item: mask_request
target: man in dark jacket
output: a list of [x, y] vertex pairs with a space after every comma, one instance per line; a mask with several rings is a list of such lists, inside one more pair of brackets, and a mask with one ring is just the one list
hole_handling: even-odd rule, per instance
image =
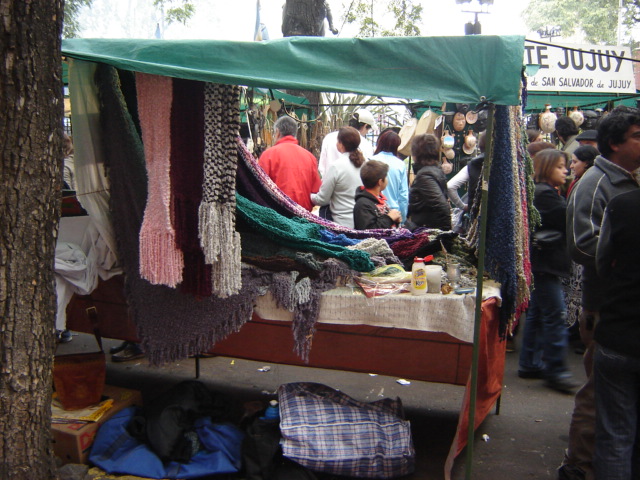
[[412, 141], [411, 148], [412, 156], [417, 173], [415, 178], [410, 188], [408, 214], [413, 228], [425, 227], [443, 230], [451, 230], [451, 211], [447, 194], [447, 180], [441, 167], [440, 150], [440, 141], [432, 134], [423, 134], [415, 137]]
[[573, 189], [567, 207], [567, 241], [569, 252], [574, 261], [584, 266], [583, 274], [582, 313], [580, 319], [580, 335], [585, 346], [584, 363], [588, 381], [576, 394], [569, 434], [569, 443], [563, 463], [559, 470], [559, 479], [564, 480], [591, 478], [594, 443], [595, 413], [592, 370], [594, 345], [593, 340], [593, 329], [598, 320], [600, 308], [604, 297], [601, 281], [598, 277], [595, 265], [596, 249], [605, 208], [611, 199], [620, 194], [638, 189], [638, 184], [632, 173], [640, 167], [640, 157], [634, 149], [634, 135], [640, 127], [640, 110], [623, 107], [617, 107], [601, 121], [598, 127], [598, 148], [601, 153]]
[[[640, 250], [637, 245], [640, 234], [640, 223], [636, 220], [640, 207], [640, 188], [614, 197], [609, 203], [605, 212], [598, 242], [596, 259], [598, 273], [604, 281], [602, 285], [605, 295], [600, 312], [600, 319], [595, 329], [594, 338], [597, 344], [594, 355], [594, 382], [596, 414], [594, 468], [595, 478], [620, 479], [633, 478], [638, 459], [638, 413], [640, 406], [640, 393], [637, 387], [640, 382]], [[640, 125], [632, 135], [637, 154], [640, 158]]]

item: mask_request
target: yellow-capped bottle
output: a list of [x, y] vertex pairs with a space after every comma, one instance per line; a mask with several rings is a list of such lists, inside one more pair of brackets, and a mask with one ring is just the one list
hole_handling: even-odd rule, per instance
[[427, 280], [426, 269], [424, 261], [424, 258], [415, 257], [414, 262], [412, 267], [411, 288], [411, 293], [414, 295], [425, 295], [427, 292]]

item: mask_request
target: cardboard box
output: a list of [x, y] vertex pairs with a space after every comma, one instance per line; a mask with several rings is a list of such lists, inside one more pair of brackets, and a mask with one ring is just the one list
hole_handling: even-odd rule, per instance
[[103, 396], [114, 399], [114, 405], [102, 416], [98, 422], [88, 423], [76, 423], [52, 424], [51, 430], [53, 439], [53, 447], [55, 455], [61, 459], [63, 464], [70, 463], [87, 463], [89, 451], [100, 425], [106, 421], [118, 412], [132, 405], [142, 406], [142, 396], [140, 391], [105, 385]]

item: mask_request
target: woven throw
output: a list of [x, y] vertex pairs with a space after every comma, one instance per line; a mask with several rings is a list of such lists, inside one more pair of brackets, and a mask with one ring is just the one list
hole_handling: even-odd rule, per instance
[[174, 288], [181, 281], [184, 263], [182, 253], [176, 245], [175, 234], [170, 218], [170, 117], [172, 98], [172, 79], [168, 77], [137, 73], [136, 78], [139, 117], [141, 126], [148, 180], [148, 194], [144, 218], [140, 234], [140, 275], [154, 284], [163, 284]]
[[368, 253], [326, 243], [319, 239], [319, 225], [300, 218], [286, 218], [269, 208], [263, 207], [246, 199], [238, 194], [237, 199], [237, 214], [242, 217], [243, 221], [255, 231], [277, 242], [294, 249], [313, 252], [323, 256], [337, 258], [343, 261], [356, 271], [371, 271], [374, 267]]
[[235, 231], [235, 194], [237, 155], [236, 140], [239, 129], [239, 87], [234, 86], [206, 83], [205, 88], [205, 105], [204, 109], [205, 131], [203, 198], [199, 208], [199, 236], [206, 262], [212, 265], [212, 289], [215, 294], [224, 297], [237, 293], [241, 288], [240, 266], [241, 258], [239, 234]]

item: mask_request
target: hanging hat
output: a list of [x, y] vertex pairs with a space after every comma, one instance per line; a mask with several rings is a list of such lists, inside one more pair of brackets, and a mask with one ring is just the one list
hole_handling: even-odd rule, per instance
[[371, 127], [375, 127], [376, 123], [373, 116], [369, 110], [365, 109], [359, 109], [354, 113], [354, 117], [361, 123], [367, 124], [371, 126]]
[[597, 130], [585, 130], [576, 137], [577, 142], [578, 141], [597, 141]]
[[400, 130], [399, 135], [401, 139], [401, 142], [397, 150], [401, 154], [408, 156], [411, 154], [411, 142], [413, 138], [416, 134], [416, 127], [418, 123], [418, 119], [414, 117], [411, 118], [404, 124]]
[[434, 133], [436, 118], [436, 114], [431, 109], [427, 109], [421, 116], [416, 127], [415, 135], [419, 135], [427, 133], [432, 134]]

